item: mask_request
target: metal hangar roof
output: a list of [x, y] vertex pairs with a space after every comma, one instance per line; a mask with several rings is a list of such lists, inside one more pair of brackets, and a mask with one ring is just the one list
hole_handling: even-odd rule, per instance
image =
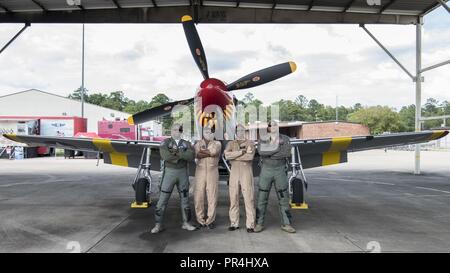
[[428, 13], [441, 4], [436, 0], [268, 0], [222, 1], [182, 0], [0, 0], [0, 23], [179, 23], [181, 16], [188, 14], [192, 15], [197, 23], [336, 23], [371, 24], [413, 24], [418, 22], [419, 17]]

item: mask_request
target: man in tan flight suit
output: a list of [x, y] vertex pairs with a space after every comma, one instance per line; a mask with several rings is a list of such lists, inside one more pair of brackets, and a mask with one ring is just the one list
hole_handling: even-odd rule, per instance
[[244, 200], [246, 215], [246, 222], [247, 232], [254, 232], [255, 222], [254, 188], [253, 172], [252, 167], [252, 163], [255, 153], [255, 146], [254, 142], [245, 138], [245, 127], [239, 124], [236, 128], [236, 140], [229, 141], [224, 152], [225, 158], [231, 162], [231, 170], [229, 180], [230, 205], [229, 214], [231, 224], [228, 230], [233, 231], [239, 228], [239, 204], [240, 194], [239, 187], [241, 187]]
[[[221, 142], [214, 140], [214, 127], [207, 126], [203, 128], [203, 139], [197, 142], [194, 146], [197, 163], [195, 174], [194, 201], [196, 216], [198, 223], [203, 227], [207, 227], [212, 230], [215, 226], [214, 223], [216, 215], [216, 209], [218, 197], [218, 185], [219, 179], [218, 164], [221, 151]], [[206, 194], [208, 208], [207, 209], [207, 216], [205, 220], [205, 196]]]

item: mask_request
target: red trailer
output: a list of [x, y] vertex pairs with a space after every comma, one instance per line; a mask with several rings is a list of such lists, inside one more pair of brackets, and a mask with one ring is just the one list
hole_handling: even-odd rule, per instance
[[101, 120], [103, 121], [98, 121], [98, 134], [100, 138], [114, 139], [133, 140], [137, 139], [136, 126], [134, 125], [129, 125], [126, 120], [115, 120], [111, 121], [105, 120]]
[[[102, 138], [112, 139], [133, 140], [143, 140], [162, 141], [167, 137], [159, 136], [154, 136], [150, 128], [142, 127], [134, 125], [129, 125], [127, 120], [107, 120], [98, 121], [98, 136]], [[138, 134], [137, 128], [140, 128], [140, 133]]]
[[[39, 131], [40, 135], [47, 136], [71, 137], [75, 136], [78, 132], [86, 132], [87, 128], [87, 119], [78, 117], [39, 117]], [[50, 152], [49, 148], [45, 147], [39, 147], [38, 154], [49, 154]]]
[[[3, 122], [3, 127], [7, 126], [11, 133], [31, 135], [54, 136], [71, 137], [80, 132], [86, 132], [87, 126], [87, 119], [78, 117], [56, 116], [0, 116], [0, 129]], [[50, 153], [50, 149], [47, 147], [38, 147], [37, 152], [40, 155], [45, 155]]]

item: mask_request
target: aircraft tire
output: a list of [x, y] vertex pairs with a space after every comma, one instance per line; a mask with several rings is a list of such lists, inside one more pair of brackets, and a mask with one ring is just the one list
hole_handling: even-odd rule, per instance
[[139, 178], [136, 183], [135, 188], [136, 201], [137, 203], [141, 203], [148, 202], [147, 193], [147, 188], [149, 184], [149, 180], [146, 178]]
[[304, 191], [303, 184], [302, 180], [298, 178], [295, 178], [291, 181], [292, 185], [291, 183], [293, 194], [292, 199], [292, 203], [299, 204], [303, 203], [304, 201]]

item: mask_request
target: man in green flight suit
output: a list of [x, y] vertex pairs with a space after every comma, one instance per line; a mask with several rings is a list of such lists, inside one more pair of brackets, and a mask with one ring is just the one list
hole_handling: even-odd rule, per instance
[[291, 217], [289, 202], [289, 198], [288, 181], [286, 169], [286, 163], [291, 154], [291, 144], [288, 136], [280, 134], [278, 124], [275, 120], [268, 123], [268, 134], [260, 135], [260, 139], [258, 145], [258, 152], [262, 161], [261, 171], [259, 179], [259, 188], [256, 215], [256, 226], [253, 232], [261, 232], [264, 228], [265, 215], [272, 183], [274, 183], [279, 205], [279, 211], [281, 219], [281, 229], [289, 233], [296, 233], [295, 229], [291, 225]]
[[188, 161], [194, 161], [194, 151], [190, 142], [181, 138], [181, 136], [183, 129], [182, 125], [174, 123], [171, 128], [171, 138], [165, 139], [160, 146], [160, 153], [161, 157], [164, 161], [164, 168], [161, 182], [159, 199], [156, 206], [155, 213], [155, 226], [151, 231], [151, 233], [160, 233], [163, 229], [162, 224], [165, 211], [168, 202], [175, 185], [177, 186], [181, 202], [182, 221], [183, 219], [182, 228], [183, 229], [190, 231], [196, 230], [197, 228], [190, 224], [191, 212], [189, 204], [189, 178], [187, 166]]

